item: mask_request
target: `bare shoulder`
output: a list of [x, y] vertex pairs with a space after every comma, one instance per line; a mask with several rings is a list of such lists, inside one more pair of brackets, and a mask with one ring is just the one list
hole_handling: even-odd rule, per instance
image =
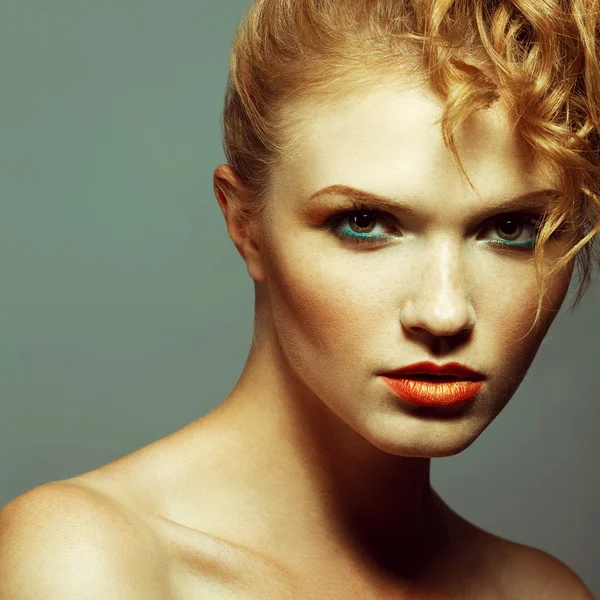
[[504, 574], [504, 586], [510, 593], [509, 598], [544, 598], [548, 600], [561, 600], [565, 598], [572, 600], [594, 600], [592, 594], [583, 581], [569, 566], [551, 554], [540, 549], [513, 542], [508, 542]]
[[501, 537], [474, 524], [455, 511], [436, 495], [439, 505], [467, 558], [467, 571], [474, 564], [480, 565], [480, 573], [481, 589], [489, 590], [486, 596], [507, 600], [594, 600], [593, 596], [580, 577], [571, 568], [554, 556], [542, 550]]
[[507, 600], [523, 600], [543, 598], [545, 600], [594, 600], [593, 596], [580, 577], [568, 566], [556, 557], [540, 549], [500, 538], [497, 544], [500, 569], [498, 575], [503, 598]]
[[0, 570], [3, 574], [0, 583], [0, 600], [51, 600], [68, 597], [109, 598], [134, 600], [143, 598], [161, 600], [169, 599], [168, 581], [160, 546], [156, 542], [152, 531], [108, 497], [75, 482], [68, 480], [41, 485], [16, 498], [0, 511]]

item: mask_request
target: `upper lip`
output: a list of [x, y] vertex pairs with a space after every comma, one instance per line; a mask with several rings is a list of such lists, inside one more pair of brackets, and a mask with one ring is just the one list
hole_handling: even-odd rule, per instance
[[483, 374], [457, 362], [452, 362], [441, 365], [436, 364], [432, 362], [421, 362], [410, 365], [384, 373], [386, 375], [392, 376], [409, 375], [417, 375], [428, 374], [444, 376], [454, 376], [462, 379], [475, 380], [482, 380], [486, 378]]

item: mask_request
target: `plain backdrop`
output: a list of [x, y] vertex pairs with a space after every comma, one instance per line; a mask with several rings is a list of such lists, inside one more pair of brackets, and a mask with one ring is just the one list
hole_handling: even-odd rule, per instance
[[[44, 482], [67, 478], [110, 462], [178, 429], [209, 411], [227, 396], [242, 370], [249, 349], [253, 319], [253, 284], [231, 241], [212, 190], [212, 171], [223, 159], [220, 124], [230, 48], [236, 25], [250, 2], [244, 0], [213, 3], [196, 0], [22, 0], [2, 3], [0, 14], [0, 506]], [[508, 406], [473, 445], [457, 456], [432, 460], [432, 485], [456, 511], [486, 530], [554, 554], [577, 572], [595, 594], [600, 595], [600, 478], [598, 464], [600, 445], [600, 283], [597, 279], [575, 313], [569, 314], [569, 295], [527, 376]]]

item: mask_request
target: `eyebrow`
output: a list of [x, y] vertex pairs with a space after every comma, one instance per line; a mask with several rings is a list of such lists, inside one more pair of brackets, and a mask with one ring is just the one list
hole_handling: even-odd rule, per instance
[[[368, 203], [373, 203], [380, 207], [392, 210], [400, 210], [406, 214], [416, 217], [424, 217], [424, 212], [407, 203], [364, 190], [341, 184], [334, 184], [321, 189], [311, 195], [308, 202], [312, 202], [322, 196], [329, 195], [341, 196]], [[553, 188], [546, 188], [528, 192], [509, 199], [495, 202], [484, 207], [478, 218], [485, 218], [501, 213], [507, 213], [528, 208], [544, 208], [548, 206], [549, 200], [554, 199], [559, 195], [559, 191]]]

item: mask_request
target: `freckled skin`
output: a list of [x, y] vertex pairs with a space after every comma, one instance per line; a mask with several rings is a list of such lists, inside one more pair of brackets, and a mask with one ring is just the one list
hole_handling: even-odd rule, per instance
[[[503, 251], [487, 243], [494, 228], [480, 226], [469, 232], [466, 222], [489, 204], [553, 185], [546, 168], [527, 156], [502, 108], [496, 107], [476, 115], [456, 135], [457, 149], [474, 187], [470, 188], [443, 142], [439, 123], [441, 103], [420, 85], [391, 85], [377, 89], [359, 89], [349, 100], [330, 105], [303, 100], [296, 106], [311, 117], [295, 123], [295, 146], [288, 149], [273, 174], [269, 225], [261, 246], [237, 225], [227, 197], [216, 191], [230, 234], [255, 283], [257, 320], [252, 348], [242, 376], [224, 403], [209, 418], [214, 430], [236, 432], [229, 462], [234, 466], [213, 484], [231, 490], [241, 471], [247, 483], [235, 485], [236, 499], [246, 507], [268, 505], [258, 518], [238, 518], [223, 499], [212, 503], [212, 519], [227, 517], [248, 545], [270, 547], [291, 568], [322, 582], [330, 580], [332, 566], [372, 581], [389, 581], [390, 573], [406, 582], [411, 577], [407, 565], [448, 564], [446, 544], [438, 544], [441, 525], [428, 503], [430, 458], [456, 454], [471, 445], [506, 405], [521, 382], [564, 299], [572, 273], [572, 264], [551, 280], [540, 329], [521, 340], [535, 318], [538, 296], [532, 252]], [[409, 202], [427, 216], [392, 215], [403, 234], [371, 248], [340, 240], [317, 220], [340, 200], [326, 195], [307, 208], [306, 200], [318, 190], [337, 183]], [[456, 361], [486, 374], [485, 386], [477, 396], [464, 405], [436, 410], [402, 404], [376, 373], [426, 360], [442, 363]], [[556, 239], [548, 248], [547, 263], [551, 268], [565, 242]], [[228, 166], [219, 166], [214, 177], [235, 183], [235, 175]]]
[[[548, 186], [548, 177], [540, 167], [526, 161], [517, 140], [509, 135], [509, 125], [499, 109], [477, 118], [458, 142], [459, 153], [476, 190], [469, 188], [443, 144], [440, 128], [431, 124], [440, 116], [440, 105], [417, 89], [389, 90], [370, 93], [332, 109], [315, 109], [304, 126], [300, 144], [289, 163], [284, 160], [274, 179], [273, 228], [268, 232], [270, 251], [261, 264], [263, 280], [268, 287], [273, 325], [285, 357], [309, 388], [349, 425], [375, 445], [395, 454], [427, 457], [452, 454], [473, 442], [510, 399], [524, 376], [556, 312], [546, 315], [539, 332], [520, 342], [534, 318], [538, 295], [531, 255], [495, 251], [480, 241], [465, 240], [464, 222], [469, 214], [489, 199], [513, 196]], [[425, 232], [410, 235], [418, 227], [406, 218], [407, 240], [366, 252], [338, 240], [331, 233], [309, 227], [299, 205], [315, 190], [337, 182], [395, 197], [414, 197], [436, 219]], [[432, 358], [431, 348], [441, 336], [455, 336], [466, 328], [469, 337], [451, 351], [434, 357], [441, 362], [455, 359], [488, 375], [486, 388], [475, 401], [468, 418], [456, 423], [416, 420], [392, 402], [374, 372]], [[564, 298], [572, 272], [566, 271], [552, 281], [547, 306], [556, 311]]]

